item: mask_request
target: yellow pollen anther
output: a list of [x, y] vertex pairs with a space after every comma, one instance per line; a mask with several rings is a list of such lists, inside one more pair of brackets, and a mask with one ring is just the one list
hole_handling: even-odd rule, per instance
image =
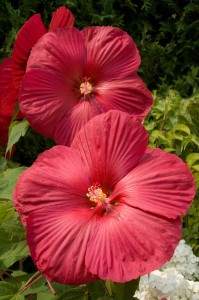
[[92, 86], [89, 82], [88, 80], [91, 78], [84, 77], [85, 82], [83, 82], [80, 86], [80, 92], [85, 95], [90, 94], [92, 91]]
[[88, 190], [88, 193], [86, 195], [88, 196], [89, 200], [94, 202], [98, 204], [99, 205], [100, 205], [104, 204], [108, 202], [108, 198], [107, 198], [106, 194], [104, 194], [101, 188], [97, 185], [95, 185], [91, 186]]

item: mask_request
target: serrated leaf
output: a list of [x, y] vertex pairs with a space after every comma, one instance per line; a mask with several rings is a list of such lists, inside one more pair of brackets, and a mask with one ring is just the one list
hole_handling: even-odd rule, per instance
[[[6, 269], [13, 265], [15, 262], [28, 256], [29, 256], [29, 252], [27, 244], [25, 240], [14, 243], [15, 242], [8, 243], [3, 246], [1, 246], [0, 253], [0, 268], [2, 269]], [[2, 233], [1, 231], [0, 234]]]
[[18, 225], [19, 221], [20, 222], [17, 218], [17, 213], [15, 212], [15, 217], [13, 217], [3, 224], [0, 227], [0, 268], [5, 270], [11, 266], [17, 261], [26, 257], [29, 256], [29, 250], [26, 242], [25, 235], [25, 231], [23, 227]]
[[7, 145], [6, 152], [9, 152], [7, 151], [12, 150], [13, 145], [17, 143], [21, 137], [25, 135], [29, 127], [29, 125], [28, 121], [24, 119], [25, 120], [19, 121], [15, 121], [10, 125], [12, 126], [9, 135], [8, 143]]
[[191, 133], [189, 127], [183, 124], [177, 124], [174, 129], [174, 131], [181, 131], [187, 133], [189, 135]]
[[14, 213], [15, 213], [14, 208], [11, 202], [7, 202], [3, 201], [2, 203], [0, 200], [0, 224], [2, 224], [7, 221], [10, 217], [12, 217]]
[[0, 172], [0, 199], [6, 199], [11, 200], [12, 198], [12, 194], [17, 181], [20, 174], [28, 168], [25, 167], [17, 167], [19, 168], [9, 169], [4, 170], [6, 171]]
[[16, 282], [12, 283], [4, 281], [0, 281], [0, 300], [24, 300], [24, 296], [20, 295], [18, 295], [19, 290], [21, 286], [22, 285]]

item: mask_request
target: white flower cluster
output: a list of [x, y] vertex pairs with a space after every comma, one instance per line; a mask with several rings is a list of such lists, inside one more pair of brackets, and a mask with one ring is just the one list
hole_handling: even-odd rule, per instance
[[173, 256], [172, 259], [163, 266], [162, 270], [164, 270], [168, 268], [172, 268], [172, 267], [176, 269], [176, 271], [183, 275], [187, 279], [192, 280], [199, 279], [199, 257], [197, 257], [193, 254], [192, 249], [189, 245], [186, 244], [184, 240], [181, 240], [175, 251]]
[[139, 291], [136, 291], [135, 296], [137, 298], [140, 300], [199, 300], [199, 281], [195, 281], [199, 278], [199, 258], [194, 255], [190, 246], [186, 245], [185, 241], [181, 240], [173, 255], [172, 259], [163, 266], [161, 270], [157, 270], [147, 275], [141, 277], [139, 285]]

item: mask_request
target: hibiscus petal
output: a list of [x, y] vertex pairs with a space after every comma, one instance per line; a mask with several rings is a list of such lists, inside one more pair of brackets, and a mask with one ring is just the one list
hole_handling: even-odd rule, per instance
[[[76, 81], [74, 83], [74, 79], [80, 82], [80, 78], [82, 78], [86, 75], [84, 73], [85, 69], [86, 53], [84, 44], [83, 39], [78, 29], [74, 28], [60, 28], [53, 32], [49, 32], [42, 37], [35, 46], [32, 50], [28, 61], [27, 70], [28, 71], [34, 68], [44, 68], [55, 72], [59, 72], [64, 77], [67, 82], [70, 82], [70, 89], [75, 88]], [[74, 86], [71, 86], [73, 84]]]
[[123, 177], [137, 164], [144, 153], [147, 146], [148, 139], [148, 135], [146, 131], [139, 121], [133, 117], [123, 112], [117, 111], [115, 110], [99, 115], [88, 122], [77, 134], [72, 143], [71, 147], [77, 150], [88, 167], [93, 183], [98, 182], [103, 186], [104, 192], [108, 192], [114, 185], [118, 181]]
[[49, 28], [49, 30], [54, 30], [58, 28], [63, 28], [65, 27], [72, 28], [74, 23], [74, 17], [70, 10], [64, 6], [62, 6], [56, 10], [52, 15], [52, 19]]
[[69, 108], [74, 105], [77, 101], [70, 89], [65, 86], [64, 78], [60, 76], [56, 73], [45, 69], [33, 69], [32, 71], [28, 72], [24, 78], [20, 89], [19, 100], [20, 108], [22, 112], [29, 122], [35, 131], [52, 138], [54, 137], [54, 131], [56, 126], [58, 122], [63, 119]]
[[95, 98], [92, 98], [91, 101], [87, 101], [81, 100], [71, 109], [70, 109], [60, 122], [56, 124], [56, 128], [54, 133], [54, 137], [55, 141], [59, 144], [66, 145], [70, 145], [76, 134], [82, 127], [84, 125], [92, 118], [102, 112], [98, 104], [95, 100]]
[[85, 28], [81, 31], [85, 44], [87, 51], [87, 73], [91, 75], [93, 78], [97, 78], [97, 81], [117, 80], [126, 78], [136, 72], [140, 64], [140, 58], [138, 50], [132, 38], [125, 32], [121, 29], [109, 26], [103, 27], [92, 26], [92, 27]]
[[67, 284], [81, 284], [93, 281], [98, 279], [98, 277], [91, 274], [85, 266], [85, 254], [87, 250], [87, 244], [94, 226], [91, 226], [93, 216], [92, 212], [82, 208], [77, 210], [69, 210], [63, 206], [64, 207], [51, 207], [39, 210], [34, 212], [29, 215], [27, 226], [27, 240], [33, 260], [40, 272], [48, 279], [57, 282]]
[[12, 69], [12, 57], [11, 57], [4, 59], [4, 60], [0, 66], [0, 92], [1, 90], [0, 97], [0, 143], [4, 146], [2, 147], [6, 147], [8, 139], [8, 132], [9, 126], [11, 122], [18, 96], [18, 92], [15, 89], [13, 84]]
[[63, 146], [56, 146], [40, 155], [33, 165], [20, 176], [13, 194], [15, 208], [16, 208], [25, 226], [26, 224], [26, 219], [30, 212], [34, 211], [47, 206], [52, 206], [54, 210], [59, 206], [77, 207], [82, 206], [90, 207], [90, 203], [86, 194], [90, 185], [89, 178], [81, 159], [75, 151]]
[[23, 25], [18, 34], [14, 45], [13, 52], [13, 70], [14, 82], [17, 89], [19, 88], [21, 80], [25, 73], [26, 69], [27, 60], [32, 47], [34, 46], [40, 37], [44, 35], [47, 31], [41, 19], [41, 18], [40, 14], [35, 14]]
[[171, 258], [176, 247], [181, 237], [181, 223], [180, 218], [173, 220], [162, 219], [152, 214], [121, 204], [116, 206], [96, 223], [96, 227], [87, 246], [86, 259], [86, 266], [91, 273], [96, 274], [102, 279], [108, 279], [117, 282], [126, 282], [148, 273], [159, 268]]
[[146, 153], [138, 165], [114, 187], [114, 191], [112, 195], [112, 199], [119, 199], [127, 204], [145, 211], [153, 213], [166, 218], [176, 218], [177, 216], [184, 215], [188, 209], [195, 194], [195, 184], [193, 176], [185, 163], [179, 158], [176, 155], [170, 154], [160, 149], [147, 149]]
[[153, 99], [151, 94], [139, 76], [135, 74], [131, 79], [127, 80], [123, 80], [107, 81], [99, 83], [96, 87], [95, 90], [97, 100], [102, 107], [107, 111], [111, 109], [116, 109], [124, 111], [137, 116], [137, 118], [143, 120], [148, 113], [153, 103]]

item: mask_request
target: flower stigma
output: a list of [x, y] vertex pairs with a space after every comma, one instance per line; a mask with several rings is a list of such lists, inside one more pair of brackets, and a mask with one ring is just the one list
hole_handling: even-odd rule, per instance
[[84, 81], [80, 86], [80, 90], [81, 94], [84, 94], [84, 96], [91, 93], [92, 91], [92, 86], [89, 81], [90, 79], [90, 77], [84, 77]]
[[101, 189], [99, 184], [95, 184], [89, 188], [88, 189], [88, 193], [86, 195], [88, 196], [89, 200], [94, 202], [98, 205], [104, 205], [108, 203], [109, 201], [109, 199], [108, 199], [106, 194], [103, 193], [102, 189]]

